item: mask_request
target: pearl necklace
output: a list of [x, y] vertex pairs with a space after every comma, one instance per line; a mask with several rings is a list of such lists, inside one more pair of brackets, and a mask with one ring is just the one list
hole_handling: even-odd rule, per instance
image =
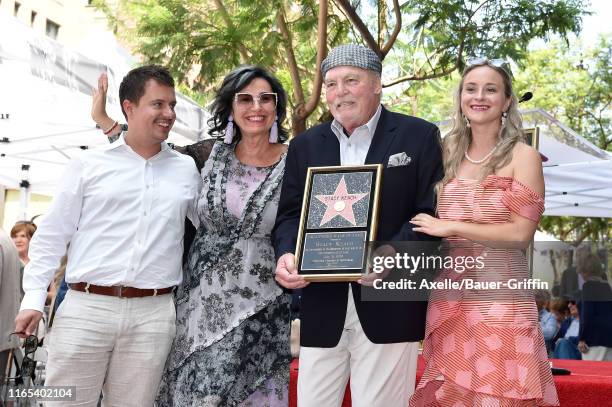
[[471, 163], [477, 165], [479, 165], [487, 161], [497, 148], [501, 142], [501, 139], [491, 150], [488, 154], [486, 154], [483, 158], [479, 160], [475, 160], [470, 157], [469, 156], [467, 150], [465, 151], [464, 155], [467, 160]]

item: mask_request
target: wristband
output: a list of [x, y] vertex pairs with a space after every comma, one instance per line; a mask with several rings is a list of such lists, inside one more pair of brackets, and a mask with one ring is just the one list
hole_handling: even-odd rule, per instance
[[109, 129], [105, 130], [103, 130], [103, 134], [106, 135], [108, 135], [118, 124], [118, 123], [116, 120]]

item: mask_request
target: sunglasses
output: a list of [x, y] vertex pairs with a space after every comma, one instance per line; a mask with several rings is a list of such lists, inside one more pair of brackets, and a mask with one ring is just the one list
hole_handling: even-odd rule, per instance
[[[21, 379], [25, 377], [32, 377], [34, 373], [36, 366], [37, 362], [28, 356], [35, 353], [38, 347], [39, 343], [38, 337], [34, 335], [30, 335], [25, 338], [23, 346], [24, 352], [24, 356], [21, 363], [21, 368], [18, 376], [8, 379]], [[15, 332], [8, 335], [10, 336], [20, 334]]]
[[276, 107], [277, 101], [277, 93], [269, 92], [263, 92], [258, 95], [254, 95], [249, 93], [235, 93], [234, 100], [238, 106], [247, 107], [254, 106], [256, 102], [263, 107]]
[[468, 67], [474, 66], [485, 65], [490, 65], [504, 70], [509, 76], [513, 76], [510, 68], [510, 64], [506, 60], [498, 58], [493, 59], [489, 59], [484, 57], [479, 57], [477, 58], [471, 58], [466, 61]]

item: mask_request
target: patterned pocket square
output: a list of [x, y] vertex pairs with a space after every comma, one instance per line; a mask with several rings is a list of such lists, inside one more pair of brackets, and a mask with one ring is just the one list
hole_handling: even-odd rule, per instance
[[387, 168], [394, 167], [405, 166], [409, 165], [411, 161], [411, 157], [406, 154], [405, 152], [401, 152], [393, 155], [389, 157]]

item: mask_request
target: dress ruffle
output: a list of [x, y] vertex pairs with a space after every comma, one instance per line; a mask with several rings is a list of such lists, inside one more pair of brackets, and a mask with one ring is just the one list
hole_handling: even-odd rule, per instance
[[291, 359], [288, 340], [289, 328], [286, 317], [290, 299], [287, 294], [283, 294], [225, 334], [219, 341], [190, 353], [174, 370], [167, 367], [159, 390], [156, 405], [160, 407], [213, 407], [226, 406], [279, 407], [287, 405], [288, 367]]
[[533, 221], [538, 222], [544, 211], [544, 199], [527, 186], [517, 180], [510, 177], [503, 177], [495, 175], [490, 175], [485, 178], [481, 184], [483, 188], [498, 188], [504, 190], [501, 201], [509, 210]]

